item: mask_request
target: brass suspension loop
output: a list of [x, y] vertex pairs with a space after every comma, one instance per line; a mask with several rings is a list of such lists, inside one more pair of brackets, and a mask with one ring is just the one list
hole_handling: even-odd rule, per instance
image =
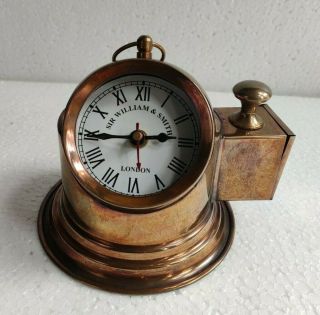
[[132, 42], [125, 45], [121, 47], [115, 51], [112, 57], [112, 61], [115, 62], [118, 55], [125, 50], [136, 46], [138, 50], [137, 54], [137, 58], [148, 59], [152, 59], [152, 48], [154, 47], [160, 50], [161, 54], [161, 56], [160, 61], [164, 62], [166, 54], [165, 50], [160, 44], [153, 42], [152, 38], [150, 36], [146, 35], [141, 35], [136, 42]]

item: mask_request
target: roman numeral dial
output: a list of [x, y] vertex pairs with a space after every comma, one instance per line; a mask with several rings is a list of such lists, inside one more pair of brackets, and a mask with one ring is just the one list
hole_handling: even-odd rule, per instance
[[[199, 144], [201, 139], [199, 116], [194, 105], [188, 95], [187, 91], [182, 90], [172, 82], [165, 81], [157, 76], [134, 74], [116, 78], [106, 82], [91, 92], [78, 114], [76, 129], [77, 152], [80, 158], [83, 169], [95, 180], [106, 190], [106, 198], [118, 194], [121, 201], [121, 195], [132, 198], [139, 198], [155, 194], [164, 195], [176, 184], [172, 192], [179, 190], [179, 185], [193, 174], [192, 169], [196, 167], [200, 154], [200, 148]], [[172, 196], [171, 192], [168, 196]]]

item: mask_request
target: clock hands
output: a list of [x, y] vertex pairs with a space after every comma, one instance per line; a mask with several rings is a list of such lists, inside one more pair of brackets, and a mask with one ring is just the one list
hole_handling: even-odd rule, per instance
[[[84, 130], [87, 132], [86, 137], [87, 138], [93, 138], [102, 140], [115, 139], [132, 139], [132, 133], [128, 135], [114, 135], [106, 133], [95, 133], [88, 131], [90, 130]], [[149, 135], [144, 135], [143, 139], [150, 140], [157, 140], [160, 142], [164, 142], [171, 139], [176, 139], [176, 137], [174, 136], [170, 136], [164, 133], [159, 133], [158, 135], [154, 135], [148, 136]]]
[[134, 139], [136, 134], [136, 139], [133, 140], [136, 140], [136, 146], [137, 158], [137, 162], [136, 164], [138, 169], [140, 170], [141, 165], [140, 158], [140, 141], [144, 140], [143, 139], [143, 134], [140, 132], [139, 127], [139, 122], [137, 122], [136, 125], [136, 131], [132, 136]]
[[90, 130], [85, 130], [87, 134], [85, 135], [87, 139], [88, 138], [94, 138], [104, 140], [116, 138], [125, 139], [129, 139], [131, 138], [130, 135], [114, 135], [106, 133], [98, 133], [100, 134], [93, 132], [88, 131]]
[[85, 136], [86, 139], [98, 139], [102, 140], [115, 139], [128, 139], [136, 148], [137, 160], [136, 165], [139, 170], [140, 170], [141, 166], [140, 155], [140, 150], [141, 146], [145, 144], [145, 140], [157, 140], [160, 142], [165, 142], [168, 140], [172, 139], [176, 139], [176, 137], [174, 136], [170, 136], [165, 133], [160, 133], [157, 135], [153, 135], [149, 136], [142, 130], [140, 130], [140, 125], [138, 121], [136, 124], [136, 129], [128, 135], [116, 135], [105, 133], [97, 133], [100, 131], [90, 131], [86, 129], [85, 130], [86, 133]]
[[154, 140], [158, 140], [160, 142], [164, 142], [171, 139], [176, 139], [176, 137], [174, 136], [168, 136], [167, 134], [163, 133], [159, 133], [158, 135], [150, 136], [146, 135], [145, 138], [146, 139]]

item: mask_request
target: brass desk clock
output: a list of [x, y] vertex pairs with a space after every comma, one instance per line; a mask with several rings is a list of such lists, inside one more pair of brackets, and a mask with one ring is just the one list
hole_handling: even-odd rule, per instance
[[[271, 199], [292, 145], [294, 135], [265, 103], [271, 96], [271, 91], [265, 84], [255, 81], [244, 81], [234, 87], [234, 94], [242, 102], [242, 108], [221, 108], [213, 110], [204, 92], [195, 80], [175, 67], [164, 62], [165, 50], [148, 36], [141, 36], [136, 42], [125, 45], [114, 53], [113, 62], [92, 73], [76, 88], [58, 121], [62, 174], [62, 180], [53, 187], [44, 200], [39, 213], [38, 230], [43, 247], [54, 262], [67, 273], [85, 283], [108, 290], [136, 294], [168, 291], [191, 283], [205, 275], [220, 263], [230, 248], [234, 233], [234, 219], [227, 200]], [[133, 45], [138, 49], [137, 58], [117, 61], [118, 54]], [[162, 55], [160, 62], [152, 59], [152, 47], [158, 48]]]

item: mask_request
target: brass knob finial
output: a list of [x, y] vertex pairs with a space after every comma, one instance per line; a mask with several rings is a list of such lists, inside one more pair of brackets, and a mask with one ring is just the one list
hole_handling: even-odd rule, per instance
[[137, 58], [140, 58], [151, 59], [152, 57], [153, 40], [152, 40], [151, 36], [147, 35], [141, 35], [137, 40], [137, 47], [138, 51], [137, 54]]
[[263, 121], [261, 117], [256, 113], [256, 107], [264, 103], [270, 99], [272, 95], [271, 89], [265, 84], [263, 82], [251, 80], [248, 80], [237, 83], [233, 88], [233, 92], [236, 98], [240, 100], [242, 104], [241, 110], [239, 112], [232, 114], [229, 118], [230, 122], [235, 126], [242, 129], [249, 130], [254, 130], [259, 129], [263, 127]]

